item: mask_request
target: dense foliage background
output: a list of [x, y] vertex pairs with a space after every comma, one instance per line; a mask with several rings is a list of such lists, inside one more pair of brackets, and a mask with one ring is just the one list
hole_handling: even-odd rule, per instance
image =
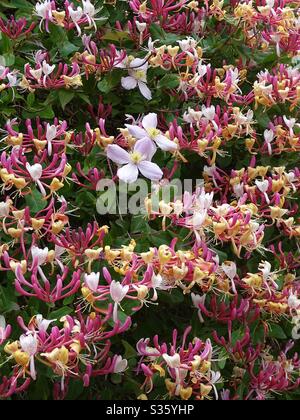
[[[151, 0], [78, 2], [13, 0], [0, 2], [0, 120], [1, 124], [0, 279], [0, 399], [171, 399], [299, 399], [298, 327], [300, 302], [299, 203], [300, 172], [299, 167], [300, 131], [299, 127], [300, 75], [299, 64], [300, 28], [299, 1], [278, 0], [236, 1]], [[128, 162], [117, 160], [121, 148], [130, 152], [143, 143], [156, 149], [152, 160], [162, 171], [153, 166], [140, 175], [157, 185], [142, 207], [149, 210], [141, 214], [99, 214], [95, 207], [102, 194], [96, 186], [103, 178], [128, 180], [133, 175], [117, 168]], [[163, 203], [160, 189], [174, 178], [194, 180], [194, 192]], [[159, 210], [150, 212], [155, 196], [160, 201]], [[141, 155], [127, 158], [139, 166]], [[197, 179], [203, 179], [203, 186], [196, 189]]]

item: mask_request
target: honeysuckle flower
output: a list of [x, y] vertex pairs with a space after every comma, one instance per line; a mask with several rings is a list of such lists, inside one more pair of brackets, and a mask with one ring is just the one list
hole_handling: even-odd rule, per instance
[[161, 179], [163, 175], [162, 171], [156, 164], [151, 162], [154, 153], [152, 145], [147, 139], [137, 141], [132, 152], [128, 152], [117, 145], [109, 145], [107, 148], [107, 157], [119, 165], [126, 165], [118, 169], [117, 176], [123, 181], [127, 183], [132, 183], [137, 180], [139, 172], [147, 178], [153, 181], [157, 181]]
[[98, 11], [96, 10], [95, 9], [94, 5], [89, 1], [91, 0], [82, 0], [83, 10], [83, 12], [87, 19], [90, 26], [93, 25], [96, 31], [96, 29], [97, 29], [95, 21], [95, 16]]
[[42, 194], [42, 195], [46, 196], [46, 192], [40, 180], [40, 177], [41, 179], [43, 173], [43, 169], [42, 165], [38, 163], [31, 165], [27, 162], [26, 164], [26, 168], [31, 178], [38, 186]]
[[150, 90], [147, 85], [147, 77], [148, 63], [146, 59], [135, 58], [127, 63], [126, 65], [126, 61], [116, 66], [122, 68], [127, 68], [129, 76], [125, 77], [122, 77], [121, 82], [123, 88], [127, 90], [132, 90], [138, 87], [142, 95], [148, 100], [152, 100], [152, 95]]
[[255, 184], [259, 190], [259, 191], [263, 193], [266, 201], [268, 205], [270, 202], [270, 200], [267, 194], [268, 188], [269, 188], [269, 184], [268, 180], [265, 180], [261, 181], [257, 180], [256, 179]]
[[43, 265], [46, 261], [48, 257], [49, 250], [47, 247], [43, 249], [40, 248], [36, 246], [33, 246], [31, 249], [31, 253], [33, 261], [36, 261], [37, 265], [39, 266]]
[[56, 321], [56, 319], [50, 320], [44, 318], [42, 314], [39, 314], [35, 316], [35, 321], [37, 328], [39, 332], [46, 332], [51, 324]]
[[9, 336], [11, 332], [11, 326], [6, 324], [6, 321], [4, 316], [2, 315], [0, 315], [0, 344], [1, 346], [4, 342]]
[[52, 72], [53, 74], [53, 72], [55, 68], [55, 64], [51, 65], [50, 65], [44, 60], [42, 63], [42, 69], [44, 76], [45, 80], [46, 78], [46, 77], [50, 75]]
[[83, 11], [82, 7], [78, 6], [77, 9], [74, 10], [72, 6], [68, 6], [68, 10], [70, 17], [74, 24], [77, 30], [79, 36], [81, 36], [81, 29], [79, 25], [79, 22], [82, 18], [84, 14]]
[[17, 74], [15, 73], [8, 73], [6, 77], [7, 77], [9, 84], [10, 87], [13, 87], [18, 86], [19, 82], [17, 76]]
[[288, 298], [288, 299], [287, 303], [290, 309], [298, 310], [300, 307], [300, 298], [299, 300], [298, 295], [291, 292]]
[[172, 287], [168, 285], [160, 274], [153, 274], [151, 280], [151, 287], [153, 291], [153, 296], [151, 299], [152, 301], [156, 301], [158, 297], [157, 292], [157, 290], [167, 290], [171, 288]]
[[36, 15], [42, 18], [40, 22], [40, 29], [41, 29], [43, 21], [45, 20], [46, 22], [52, 18], [52, 1], [50, 0], [44, 0], [46, 1], [38, 2], [35, 6], [35, 11]]
[[28, 163], [26, 163], [26, 168], [30, 175], [33, 181], [38, 182], [42, 176], [43, 169], [41, 164], [37, 164], [31, 165]]
[[290, 135], [293, 136], [294, 134], [294, 133], [293, 129], [296, 123], [296, 118], [289, 118], [291, 119], [287, 118], [284, 114], [283, 118], [284, 122], [289, 129]]
[[178, 352], [171, 356], [166, 353], [165, 352], [162, 356], [165, 361], [170, 368], [180, 368], [181, 364], [180, 354], [179, 356]]
[[36, 374], [34, 357], [37, 352], [38, 346], [38, 341], [35, 335], [34, 335], [30, 333], [29, 334], [25, 334], [20, 337], [20, 345], [22, 350], [30, 356], [30, 374], [33, 380], [37, 379], [36, 378]]
[[139, 32], [142, 33], [146, 30], [147, 26], [148, 25], [144, 22], [140, 23], [142, 22], [136, 21], [136, 26]]
[[188, 39], [177, 41], [182, 51], [186, 52], [187, 51], [191, 49], [195, 49], [197, 45], [197, 41], [193, 38], [191, 37], [186, 38]]
[[121, 356], [122, 355], [116, 355], [114, 361], [114, 365], [113, 372], [116, 373], [121, 373], [125, 371], [127, 369], [128, 365], [128, 361]]
[[10, 200], [8, 200], [4, 202], [0, 202], [0, 217], [3, 218], [7, 217], [8, 216], [10, 212], [10, 208], [11, 204]]
[[99, 286], [100, 274], [99, 272], [97, 273], [92, 272], [91, 274], [84, 274], [84, 281], [87, 287], [93, 292], [97, 292], [98, 286]]
[[206, 294], [202, 295], [203, 296], [193, 293], [191, 293], [191, 297], [193, 304], [196, 309], [198, 309], [198, 313], [199, 321], [202, 323], [204, 323], [204, 318], [203, 320], [202, 312], [199, 306], [200, 305], [204, 305], [205, 303], [206, 298]]
[[138, 139], [147, 139], [154, 143], [152, 147], [155, 152], [155, 144], [163, 150], [166, 151], [175, 151], [178, 147], [176, 143], [170, 140], [165, 136], [161, 132], [158, 128], [157, 130], [158, 121], [157, 114], [153, 113], [150, 113], [144, 116], [141, 123], [142, 127], [136, 125], [130, 124], [126, 124], [126, 126], [131, 135]]
[[237, 294], [237, 292], [234, 280], [237, 274], [237, 268], [235, 263], [231, 261], [225, 261], [221, 266], [222, 269], [226, 275], [231, 281], [233, 293], [236, 294]]
[[117, 314], [118, 306], [120, 303], [124, 298], [128, 292], [129, 288], [128, 284], [124, 286], [119, 282], [113, 280], [110, 284], [110, 293], [111, 297], [114, 302], [113, 318], [114, 322], [117, 322], [118, 318]]
[[209, 107], [204, 106], [206, 105], [202, 105], [202, 112], [203, 116], [209, 120], [209, 121], [213, 121], [215, 117], [216, 113], [215, 107], [212, 105]]
[[264, 133], [264, 138], [267, 145], [269, 155], [273, 154], [272, 153], [272, 149], [271, 144], [274, 139], [274, 134], [273, 130], [265, 130]]
[[56, 126], [54, 125], [50, 125], [48, 122], [46, 130], [46, 138], [48, 145], [48, 155], [51, 156], [52, 154], [52, 141], [56, 138], [58, 130]]

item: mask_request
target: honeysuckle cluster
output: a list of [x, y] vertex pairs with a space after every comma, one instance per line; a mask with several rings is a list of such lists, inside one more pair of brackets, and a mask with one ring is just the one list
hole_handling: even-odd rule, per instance
[[70, 1], [40, 0], [34, 3], [20, 0], [16, 8], [4, 2], [0, 6], [0, 399], [103, 399], [238, 400], [299, 399], [300, 371], [300, 259], [299, 166], [300, 134], [299, 110], [300, 94], [300, 17], [298, 0], [195, 1], [183, 0], [76, 0]]
[[158, 335], [154, 337], [152, 347], [149, 339], [141, 339], [137, 344], [137, 348], [138, 354], [141, 358], [139, 364], [138, 370], [143, 372], [146, 378], [143, 385], [148, 393], [152, 391], [154, 378], [156, 376], [164, 379], [166, 388], [170, 396], [179, 396], [184, 400], [188, 400], [193, 394], [196, 399], [202, 400], [209, 397], [210, 393], [215, 391], [217, 399], [218, 397], [215, 386], [221, 379], [220, 373], [212, 369], [212, 361], [213, 349], [210, 340], [203, 342], [198, 338], [194, 338], [193, 342], [186, 343], [186, 339], [191, 329], [190, 327], [185, 330], [182, 343], [180, 347], [177, 346], [177, 338], [178, 334], [177, 330], [173, 330], [173, 336], [172, 343], [169, 347], [166, 343], [159, 344], [159, 340]]

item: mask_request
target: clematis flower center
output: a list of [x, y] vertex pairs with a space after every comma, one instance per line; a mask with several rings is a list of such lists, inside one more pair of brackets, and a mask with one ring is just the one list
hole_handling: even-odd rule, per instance
[[142, 70], [138, 70], [134, 72], [136, 73], [135, 74], [134, 76], [136, 80], [143, 80], [141, 79], [145, 78], [145, 72]]
[[160, 131], [158, 129], [154, 128], [148, 128], [147, 131], [148, 134], [151, 139], [153, 139], [159, 135], [160, 133]]
[[132, 163], [137, 164], [141, 162], [143, 158], [143, 156], [138, 152], [136, 151], [130, 154]]

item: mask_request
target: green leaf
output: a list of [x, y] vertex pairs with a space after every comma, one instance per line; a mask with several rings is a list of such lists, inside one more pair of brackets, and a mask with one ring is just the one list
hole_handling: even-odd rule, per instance
[[152, 23], [149, 28], [153, 39], [157, 40], [163, 40], [166, 36], [166, 35], [163, 29], [158, 25], [154, 23]]
[[269, 327], [269, 337], [273, 338], [282, 339], [286, 339], [287, 337], [284, 331], [280, 325], [276, 324], [271, 324]]
[[179, 76], [174, 74], [167, 74], [159, 81], [158, 86], [159, 89], [164, 88], [171, 88], [169, 89], [175, 88], [179, 86]]
[[69, 90], [61, 89], [63, 90], [59, 90], [58, 94], [59, 100], [63, 110], [65, 109], [66, 105], [70, 102], [71, 102], [75, 95], [75, 94], [73, 91]]
[[50, 319], [56, 319], [58, 320], [63, 317], [72, 313], [74, 309], [67, 306], [64, 307], [63, 307], [50, 313], [48, 317]]
[[137, 352], [136, 352], [135, 348], [132, 347], [127, 341], [123, 340], [122, 339], [122, 343], [124, 347], [125, 351], [123, 358], [129, 359], [133, 358], [137, 356]]
[[44, 209], [47, 205], [47, 202], [42, 195], [37, 189], [32, 189], [31, 194], [26, 196], [25, 198], [26, 204], [29, 208], [31, 212], [31, 214], [35, 214], [40, 211]]

